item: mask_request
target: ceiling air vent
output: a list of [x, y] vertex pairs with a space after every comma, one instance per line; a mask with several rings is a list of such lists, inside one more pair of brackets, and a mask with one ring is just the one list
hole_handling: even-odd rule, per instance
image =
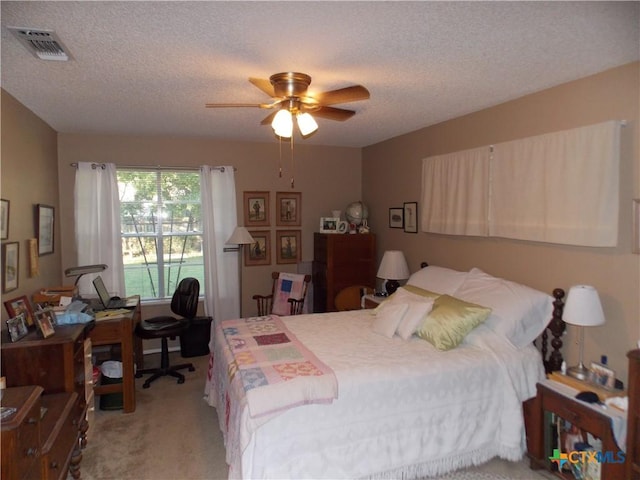
[[8, 28], [28, 50], [35, 56], [40, 59], [44, 60], [67, 61], [70, 57], [65, 50], [64, 46], [54, 31], [38, 29], [11, 27]]

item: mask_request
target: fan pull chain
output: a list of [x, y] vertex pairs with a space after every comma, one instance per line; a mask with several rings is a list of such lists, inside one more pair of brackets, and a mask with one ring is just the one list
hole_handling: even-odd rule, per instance
[[292, 165], [291, 182], [290, 180], [292, 190], [294, 187], [295, 189], [294, 182], [295, 169], [294, 148], [294, 138], [293, 134], [292, 134], [290, 142], [291, 142], [291, 165]]
[[282, 141], [282, 137], [278, 137], [279, 143], [278, 141], [279, 147], [279, 157], [278, 164], [279, 178], [282, 178], [282, 146], [281, 148]]

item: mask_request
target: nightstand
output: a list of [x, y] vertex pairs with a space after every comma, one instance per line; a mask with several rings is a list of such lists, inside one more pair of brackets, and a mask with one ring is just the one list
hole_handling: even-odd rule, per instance
[[[601, 457], [604, 461], [599, 462], [600, 474], [599, 478], [603, 480], [624, 478], [625, 464], [623, 455], [616, 439], [620, 438], [623, 444], [626, 433], [627, 414], [613, 407], [605, 408], [597, 404], [589, 404], [573, 398], [579, 391], [564, 384], [550, 380], [546, 380], [537, 384], [536, 411], [534, 415], [537, 417], [532, 425], [538, 430], [530, 436], [534, 439], [530, 448], [529, 454], [532, 468], [544, 468], [552, 471], [552, 466], [558, 463], [550, 461], [550, 457], [555, 456], [551, 444], [551, 439], [554, 435], [554, 429], [548, 420], [548, 414], [552, 413], [602, 441]], [[569, 461], [578, 459], [580, 454], [571, 454], [562, 446], [561, 451], [568, 454]], [[554, 474], [560, 478], [573, 478], [572, 474], [564, 474], [555, 470]], [[589, 390], [588, 383], [583, 390]]]
[[371, 294], [367, 294], [362, 297], [362, 301], [361, 306], [365, 309], [370, 309], [375, 308], [382, 302], [389, 297], [383, 296], [378, 296]]

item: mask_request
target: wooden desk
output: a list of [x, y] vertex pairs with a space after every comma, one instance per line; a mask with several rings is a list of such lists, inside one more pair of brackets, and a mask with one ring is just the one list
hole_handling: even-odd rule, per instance
[[141, 310], [139, 298], [136, 308], [125, 314], [96, 319], [95, 327], [89, 334], [93, 346], [118, 344], [121, 348], [123, 369], [122, 383], [94, 386], [94, 393], [98, 395], [123, 392], [123, 413], [129, 413], [134, 412], [136, 407], [135, 398], [135, 377], [134, 362], [138, 368], [142, 368], [142, 340], [135, 336], [135, 327], [141, 320]]

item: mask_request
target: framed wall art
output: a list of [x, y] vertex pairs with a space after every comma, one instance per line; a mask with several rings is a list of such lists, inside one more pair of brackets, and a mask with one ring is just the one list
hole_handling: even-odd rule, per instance
[[301, 226], [301, 192], [276, 192], [276, 226]]
[[255, 241], [251, 244], [244, 247], [245, 266], [267, 265], [271, 265], [271, 254], [270, 256], [271, 248], [270, 241], [271, 231], [248, 231]]
[[48, 309], [43, 310], [35, 313], [36, 321], [39, 331], [43, 338], [47, 338], [51, 336], [55, 333], [54, 327], [55, 323], [55, 315], [52, 310]]
[[633, 219], [632, 223], [633, 227], [632, 250], [633, 253], [640, 254], [640, 199], [633, 199]]
[[3, 293], [9, 292], [17, 289], [19, 284], [18, 280], [19, 272], [19, 242], [9, 242], [2, 245], [2, 289]]
[[399, 207], [395, 208], [389, 208], [389, 228], [397, 228], [401, 229], [404, 228], [404, 209]]
[[264, 226], [269, 226], [270, 224], [269, 217], [269, 191], [244, 191], [244, 223], [245, 227]]
[[54, 207], [42, 204], [38, 204], [36, 209], [37, 221], [38, 254], [41, 256], [54, 253]]
[[10, 317], [15, 317], [21, 314], [24, 315], [24, 319], [28, 327], [34, 326], [34, 315], [33, 310], [26, 296], [21, 296], [16, 298], [5, 301], [4, 304], [6, 310]]
[[9, 235], [9, 215], [10, 211], [9, 210], [10, 204], [9, 200], [0, 199], [0, 239], [4, 240], [8, 239]]
[[418, 206], [417, 202], [405, 202], [403, 208], [404, 232], [411, 233], [418, 233], [418, 221], [417, 217], [418, 211]]
[[284, 230], [276, 232], [276, 263], [281, 264], [294, 264], [299, 262], [301, 258], [301, 230]]
[[28, 329], [24, 318], [24, 314], [20, 314], [6, 321], [7, 325], [7, 329], [9, 336], [11, 342], [15, 342], [27, 335]]

